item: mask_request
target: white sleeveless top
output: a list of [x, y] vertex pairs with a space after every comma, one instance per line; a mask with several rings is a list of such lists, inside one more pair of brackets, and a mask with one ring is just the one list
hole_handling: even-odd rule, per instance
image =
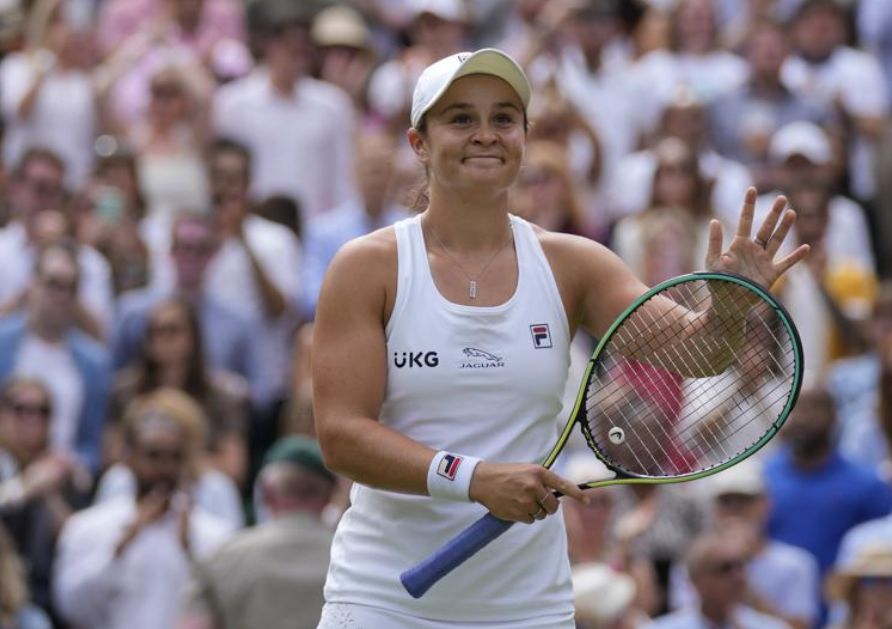
[[[432, 278], [418, 215], [395, 224], [398, 252], [398, 286], [393, 312], [386, 327], [387, 389], [379, 421], [417, 441], [432, 447], [501, 462], [542, 462], [552, 446], [564, 419], [558, 417], [569, 364], [569, 327], [553, 274], [531, 226], [521, 218], [510, 216], [519, 270], [516, 291], [508, 301], [495, 307], [464, 306], [447, 301], [438, 291]], [[481, 505], [382, 491], [355, 483], [351, 494], [352, 504], [340, 522], [332, 546], [332, 561], [325, 589], [327, 602], [360, 604], [392, 610], [412, 616], [445, 621], [505, 621], [547, 617], [573, 618], [572, 594], [563, 519], [559, 514], [530, 525], [518, 524], [416, 600], [404, 591], [398, 576], [485, 513]]]

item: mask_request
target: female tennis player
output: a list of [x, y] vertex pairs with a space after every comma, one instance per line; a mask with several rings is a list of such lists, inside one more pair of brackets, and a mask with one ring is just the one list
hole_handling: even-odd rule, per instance
[[[313, 348], [315, 417], [327, 465], [355, 481], [351, 504], [335, 534], [320, 628], [573, 628], [573, 605], [564, 526], [553, 490], [580, 501], [585, 497], [571, 482], [531, 461], [541, 461], [554, 442], [572, 335], [580, 326], [597, 337], [646, 288], [611, 251], [585, 238], [544, 231], [511, 214], [507, 194], [523, 162], [530, 86], [519, 65], [499, 50], [487, 49], [446, 57], [425, 69], [414, 90], [408, 141], [429, 176], [429, 205], [422, 214], [348, 243], [332, 262], [319, 299]], [[747, 191], [736, 234], [723, 253], [720, 223], [711, 224], [706, 269], [743, 274], [767, 287], [808, 252], [806, 245], [774, 260], [796, 216], [779, 197], [760, 228], [751, 236], [756, 191]], [[499, 518], [536, 525], [515, 527], [416, 601], [403, 589], [398, 575], [485, 513], [484, 508]]]

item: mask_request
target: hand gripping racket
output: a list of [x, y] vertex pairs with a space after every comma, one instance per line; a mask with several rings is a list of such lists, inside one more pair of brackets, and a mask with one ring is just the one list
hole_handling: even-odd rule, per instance
[[[543, 465], [550, 468], [568, 440], [574, 425], [578, 424], [590, 449], [616, 476], [579, 485], [583, 489], [613, 484], [682, 482], [698, 479], [728, 468], [755, 453], [778, 432], [795, 403], [802, 380], [802, 352], [798, 333], [787, 312], [765, 289], [744, 277], [711, 272], [686, 275], [669, 280], [647, 291], [622, 313], [600, 340], [590, 359], [571, 415]], [[487, 514], [419, 564], [400, 575], [405, 588], [415, 599], [423, 595], [431, 586], [515, 524]]]

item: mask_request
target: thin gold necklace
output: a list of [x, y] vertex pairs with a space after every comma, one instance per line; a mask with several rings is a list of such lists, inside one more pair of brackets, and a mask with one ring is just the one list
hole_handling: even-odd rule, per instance
[[481, 278], [501, 252], [511, 243], [512, 239], [511, 237], [512, 233], [509, 218], [507, 239], [495, 252], [475, 276], [477, 277], [472, 277], [458, 261], [444, 244], [437, 234], [433, 227], [428, 224], [428, 230], [432, 235], [451, 263], [461, 271], [469, 281], [469, 296], [472, 300], [476, 299], [478, 294], [477, 281]]

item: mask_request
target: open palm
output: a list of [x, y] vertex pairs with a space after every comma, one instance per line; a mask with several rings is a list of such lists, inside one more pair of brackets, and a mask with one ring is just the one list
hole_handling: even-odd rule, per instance
[[795, 264], [805, 258], [809, 251], [809, 245], [800, 245], [791, 253], [778, 260], [774, 260], [797, 217], [792, 209], [786, 209], [787, 199], [781, 195], [776, 198], [770, 211], [758, 229], [755, 236], [751, 238], [757, 192], [752, 186], [746, 192], [736, 232], [727, 249], [722, 251], [723, 234], [720, 222], [714, 219], [710, 225], [708, 247], [706, 257], [706, 268], [711, 271], [732, 273], [746, 277], [768, 288], [784, 273]]

